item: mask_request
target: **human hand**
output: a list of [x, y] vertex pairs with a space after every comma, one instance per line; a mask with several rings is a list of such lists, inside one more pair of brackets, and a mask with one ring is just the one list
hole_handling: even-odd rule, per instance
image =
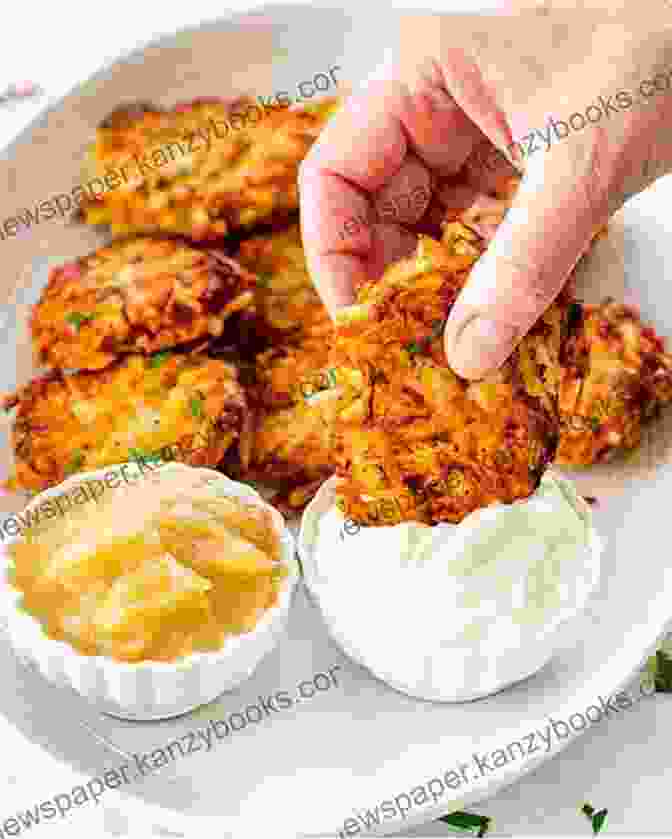
[[[442, 201], [450, 203], [450, 178], [466, 166], [474, 193], [510, 170], [506, 155], [525, 173], [512, 206], [451, 311], [444, 338], [448, 362], [464, 378], [478, 378], [500, 365], [557, 295], [597, 229], [629, 197], [672, 169], [672, 33], [672, 8], [656, 0], [575, 7], [557, 0], [551, 6], [522, 6], [492, 15], [428, 15], [401, 20], [399, 46], [334, 115], [302, 165], [299, 176], [303, 240], [310, 272], [330, 313], [351, 302], [357, 283], [380, 274], [387, 263], [413, 250], [415, 238], [407, 229], [423, 216], [440, 182]], [[492, 168], [475, 165], [486, 143], [503, 153]], [[380, 222], [381, 210], [385, 205], [399, 208], [393, 220]]]

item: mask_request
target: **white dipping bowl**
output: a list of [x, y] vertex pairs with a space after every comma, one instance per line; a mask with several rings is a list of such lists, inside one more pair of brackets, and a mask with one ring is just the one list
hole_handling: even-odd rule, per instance
[[[335, 505], [336, 477], [324, 483], [304, 513], [297, 543], [306, 585], [334, 641], [351, 658], [393, 688], [412, 697], [440, 702], [464, 702], [491, 695], [536, 673], [561, 648], [575, 640], [576, 619], [583, 612], [599, 582], [601, 542], [592, 525], [592, 512], [568, 481], [548, 472], [539, 490], [529, 498], [510, 505], [494, 504], [471, 514], [458, 524], [440, 523], [430, 528], [413, 523], [358, 528], [345, 520]], [[511, 513], [520, 517], [526, 530], [501, 537], [499, 527]], [[524, 623], [540, 590], [550, 603], [531, 624]], [[506, 540], [501, 552], [495, 549], [499, 537]], [[557, 537], [569, 532], [564, 549]], [[536, 534], [547, 525], [549, 538]], [[477, 556], [479, 561], [470, 566], [462, 563]]]
[[[85, 656], [67, 643], [48, 638], [37, 620], [18, 607], [23, 595], [10, 584], [7, 576], [10, 558], [8, 545], [21, 539], [21, 534], [6, 539], [0, 547], [0, 609], [5, 619], [8, 636], [17, 654], [30, 666], [35, 666], [50, 682], [72, 688], [102, 711], [118, 718], [133, 720], [158, 720], [179, 716], [211, 701], [224, 692], [233, 689], [250, 677], [259, 663], [276, 645], [285, 631], [292, 597], [299, 575], [294, 543], [281, 514], [264, 501], [256, 491], [247, 485], [234, 481], [214, 470], [170, 461], [157, 469], [197, 469], [218, 479], [229, 495], [239, 497], [270, 510], [281, 541], [281, 560], [290, 572], [283, 581], [276, 605], [266, 611], [252, 631], [227, 638], [219, 651], [195, 653], [173, 662], [121, 662], [105, 656]], [[74, 475], [57, 486], [41, 492], [32, 499], [23, 512], [34, 509], [47, 499], [61, 495], [88, 481], [102, 482], [105, 476], [127, 465], [127, 474], [134, 480], [143, 480], [144, 470], [134, 462]]]

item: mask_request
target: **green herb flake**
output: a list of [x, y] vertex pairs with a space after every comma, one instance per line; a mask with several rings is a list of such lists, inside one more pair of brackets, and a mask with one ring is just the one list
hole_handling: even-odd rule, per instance
[[606, 820], [608, 809], [604, 809], [593, 815], [592, 820], [592, 827], [594, 835], [597, 835], [601, 830]]
[[129, 455], [130, 459], [135, 461], [144, 460], [144, 461], [161, 460], [161, 456], [159, 453], [152, 451], [143, 451], [142, 449], [132, 448], [129, 451]]
[[604, 825], [606, 818], [608, 812], [606, 808], [596, 812], [594, 808], [589, 803], [585, 803], [581, 808], [581, 811], [589, 820], [590, 818], [594, 836], [598, 834]]
[[168, 351], [162, 351], [152, 355], [149, 359], [149, 366], [152, 370], [161, 366], [172, 356], [172, 352]]
[[574, 302], [569, 305], [567, 316], [567, 327], [570, 332], [578, 325], [581, 323], [583, 314], [583, 308], [581, 304], [577, 302]]
[[65, 315], [65, 320], [77, 329], [78, 331], [84, 323], [91, 321], [96, 317], [95, 313], [72, 312]]
[[191, 397], [189, 403], [190, 410], [192, 415], [196, 418], [203, 418], [203, 401], [199, 394]]
[[326, 372], [327, 372], [327, 376], [329, 383], [331, 387], [336, 387], [337, 383], [337, 379], [336, 372], [334, 368], [328, 368]]
[[653, 658], [653, 676], [657, 693], [672, 693], [672, 659], [664, 651], [659, 649]]
[[30, 613], [25, 603], [25, 602], [24, 598], [21, 598], [16, 604], [16, 610], [25, 614], [30, 614]]
[[483, 837], [487, 832], [491, 823], [491, 818], [471, 813], [461, 811], [457, 811], [437, 819], [451, 827], [462, 830], [477, 830], [477, 837]]
[[589, 421], [592, 429], [595, 432], [599, 430], [601, 423], [600, 417], [594, 415], [590, 417]]
[[270, 272], [259, 272], [257, 275], [257, 285], [264, 288], [268, 287], [273, 278], [273, 274]]
[[419, 271], [424, 273], [428, 272], [432, 270], [433, 266], [432, 260], [428, 257], [420, 257], [417, 262], [417, 267]]
[[442, 335], [446, 321], [444, 320], [437, 320], [432, 323], [432, 330], [430, 334], [419, 340], [412, 342], [404, 347], [405, 350], [411, 354], [420, 353], [425, 353], [428, 349], [430, 345], [434, 340]]
[[73, 454], [69, 463], [66, 467], [66, 474], [69, 475], [75, 473], [80, 470], [84, 463], [85, 459], [84, 453], [78, 449]]

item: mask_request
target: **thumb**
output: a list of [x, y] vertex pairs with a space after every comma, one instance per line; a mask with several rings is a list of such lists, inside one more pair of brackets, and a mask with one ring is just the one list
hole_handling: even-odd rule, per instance
[[596, 226], [606, 221], [608, 190], [592, 155], [586, 156], [591, 163], [577, 168], [577, 158], [564, 149], [558, 154], [546, 154], [528, 167], [512, 205], [487, 250], [475, 265], [449, 316], [444, 337], [446, 356], [451, 367], [463, 378], [477, 379], [501, 365], [558, 294], [576, 263], [590, 242]]

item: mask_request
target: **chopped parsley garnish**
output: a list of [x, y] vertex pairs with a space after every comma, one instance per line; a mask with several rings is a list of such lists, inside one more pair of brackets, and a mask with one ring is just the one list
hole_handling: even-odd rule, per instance
[[606, 818], [608, 812], [606, 808], [596, 812], [590, 804], [587, 803], [582, 806], [581, 811], [585, 816], [591, 820], [592, 827], [594, 836], [598, 834], [604, 825]]
[[336, 372], [334, 368], [327, 368], [327, 376], [329, 383], [331, 387], [335, 387], [337, 383]]
[[273, 277], [273, 274], [269, 272], [259, 272], [257, 275], [257, 284], [261, 287], [267, 287], [270, 283]]
[[657, 692], [666, 693], [672, 693], [672, 659], [660, 648], [650, 660], [652, 666], [651, 668]]
[[91, 321], [96, 317], [95, 313], [72, 312], [65, 315], [65, 320], [78, 330], [85, 323]]
[[574, 302], [570, 304], [568, 311], [567, 322], [568, 330], [572, 331], [574, 327], [580, 323], [582, 319], [583, 309], [581, 304], [577, 302]]
[[21, 612], [26, 614], [30, 614], [30, 613], [26, 605], [24, 598], [21, 598], [16, 604], [16, 606], [17, 610]]
[[438, 820], [452, 827], [462, 830], [477, 830], [476, 837], [483, 837], [489, 829], [491, 818], [461, 811], [457, 811], [441, 817]]
[[164, 363], [172, 356], [172, 352], [168, 351], [161, 351], [152, 355], [149, 359], [149, 367], [153, 369], [160, 367]]
[[601, 419], [597, 416], [592, 416], [589, 420], [592, 430], [595, 432], [599, 430], [601, 423]]
[[597, 813], [592, 817], [592, 826], [594, 834], [597, 835], [602, 828], [606, 820], [607, 814], [607, 809], [603, 809]]
[[132, 460], [154, 460], [161, 459], [159, 453], [151, 451], [146, 452], [140, 449], [134, 448], [129, 449], [129, 455]]
[[417, 341], [412, 342], [404, 348], [411, 354], [426, 352], [430, 344], [443, 333], [446, 321], [444, 320], [435, 320], [432, 325], [432, 332], [427, 336]]
[[203, 418], [203, 401], [201, 396], [197, 395], [191, 397], [189, 403], [191, 414], [196, 418]]
[[74, 452], [68, 465], [66, 469], [67, 474], [71, 474], [77, 472], [83, 466], [85, 458], [84, 453], [79, 449]]

